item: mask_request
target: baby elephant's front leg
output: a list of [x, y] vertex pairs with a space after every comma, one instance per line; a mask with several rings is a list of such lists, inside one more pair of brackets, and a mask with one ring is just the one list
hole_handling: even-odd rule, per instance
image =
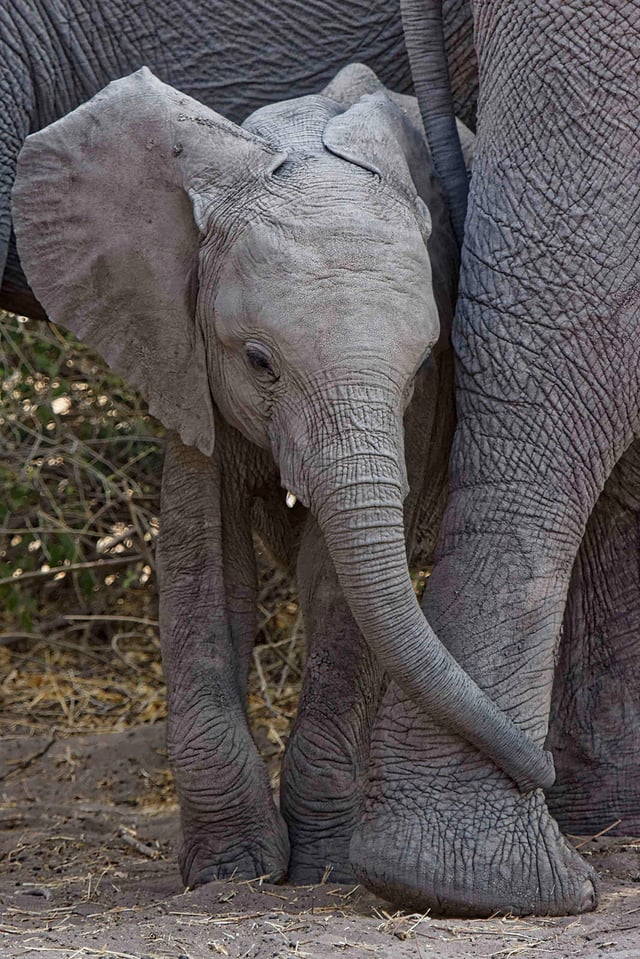
[[322, 535], [315, 522], [309, 520], [302, 541], [298, 565], [298, 584], [304, 611], [308, 653], [304, 683], [297, 715], [284, 759], [281, 784], [281, 806], [288, 825], [291, 844], [289, 879], [297, 883], [320, 882], [326, 875], [332, 882], [355, 882], [355, 876], [349, 863], [349, 847], [352, 833], [361, 813], [371, 730], [385, 682], [382, 669], [366, 644], [343, 596]]
[[[180, 863], [183, 880], [189, 886], [224, 877], [252, 878], [267, 874], [276, 882], [287, 872], [289, 846], [286, 827], [273, 803], [267, 773], [250, 734], [246, 716], [246, 674], [255, 626], [255, 572], [247, 508], [224, 509], [221, 444], [225, 443], [224, 435], [217, 437], [215, 459], [209, 459], [174, 436], [169, 438], [162, 484], [162, 526], [158, 559], [162, 653], [168, 692], [168, 751], [180, 803], [183, 837]], [[241, 485], [227, 477], [227, 487], [237, 491]]]

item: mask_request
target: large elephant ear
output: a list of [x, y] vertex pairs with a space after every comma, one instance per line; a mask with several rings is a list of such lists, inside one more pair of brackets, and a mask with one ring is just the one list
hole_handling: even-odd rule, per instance
[[146, 68], [113, 83], [77, 110], [27, 139], [19, 159], [13, 195], [13, 214], [20, 258], [29, 283], [51, 320], [69, 329], [97, 351], [147, 399], [152, 415], [208, 456], [213, 450], [214, 420], [204, 336], [197, 320], [198, 254], [202, 231], [210, 229], [218, 207], [230, 218], [229, 197], [249, 189], [282, 162], [285, 156], [199, 103], [160, 81]]

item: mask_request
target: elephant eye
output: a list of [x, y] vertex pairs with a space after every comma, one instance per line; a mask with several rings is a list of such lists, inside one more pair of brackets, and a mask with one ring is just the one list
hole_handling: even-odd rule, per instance
[[274, 363], [273, 358], [268, 350], [260, 344], [252, 343], [247, 343], [245, 347], [245, 353], [247, 361], [254, 372], [275, 379], [277, 378], [274, 368]]

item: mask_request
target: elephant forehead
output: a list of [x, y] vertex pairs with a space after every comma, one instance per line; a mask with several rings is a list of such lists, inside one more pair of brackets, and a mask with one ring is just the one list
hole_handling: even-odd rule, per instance
[[327, 204], [323, 208], [276, 220], [262, 220], [250, 222], [228, 253], [221, 273], [215, 304], [216, 325], [222, 337], [262, 333], [284, 349], [308, 352], [309, 344], [313, 344], [318, 362], [323, 364], [342, 351], [369, 347], [399, 360], [404, 368], [406, 358], [421, 354], [438, 336], [438, 320], [431, 284], [431, 272], [427, 250], [415, 220], [406, 211], [392, 211], [387, 218]]

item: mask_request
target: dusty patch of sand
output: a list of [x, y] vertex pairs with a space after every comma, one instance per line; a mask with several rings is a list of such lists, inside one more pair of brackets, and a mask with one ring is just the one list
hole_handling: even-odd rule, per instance
[[325, 959], [333, 956], [348, 959], [424, 959], [428, 956], [503, 959], [532, 956], [637, 959], [640, 954], [640, 841], [602, 838], [582, 847], [601, 874], [601, 906], [589, 916], [555, 919], [458, 921], [397, 913], [361, 888], [332, 885], [296, 887], [234, 882], [213, 883], [192, 892], [183, 890], [177, 868], [178, 812], [164, 753], [164, 725], [154, 724], [119, 732], [52, 738], [43, 735], [7, 737], [0, 748], [0, 955], [5, 959], [79, 959], [86, 956], [113, 959], [203, 959], [224, 955], [237, 959]]

